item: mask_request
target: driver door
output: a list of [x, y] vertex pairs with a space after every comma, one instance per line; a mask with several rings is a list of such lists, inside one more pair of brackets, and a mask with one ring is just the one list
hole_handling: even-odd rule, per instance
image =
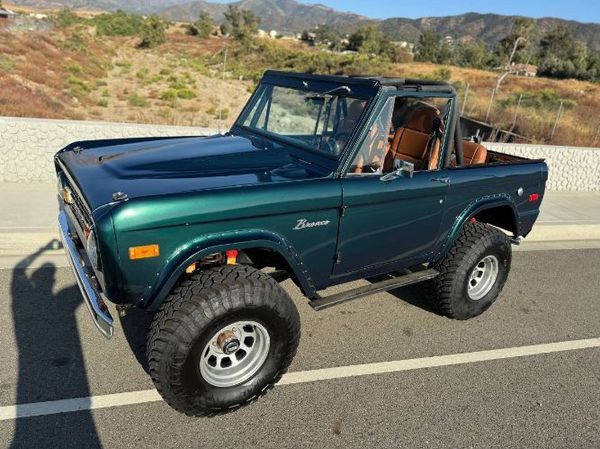
[[[437, 239], [449, 186], [449, 180], [447, 170], [429, 169], [429, 164], [425, 163], [423, 169], [415, 171], [412, 176], [404, 175], [393, 177], [384, 177], [385, 169], [380, 161], [387, 156], [373, 154], [373, 150], [381, 147], [381, 141], [385, 142], [383, 153], [387, 152], [393, 141], [394, 132], [390, 136], [389, 131], [402, 132], [402, 126], [408, 126], [411, 117], [397, 118], [397, 112], [403, 108], [410, 113], [405, 101], [400, 101], [390, 96], [374, 121], [349, 170], [342, 182], [344, 214], [340, 221], [338, 240], [337, 259], [333, 271], [333, 277], [354, 277], [361, 272], [371, 273], [384, 272], [424, 261], [432, 252]], [[418, 103], [428, 103], [429, 99], [418, 99]], [[370, 166], [364, 159], [369, 159], [375, 162]], [[440, 142], [444, 142], [446, 136], [440, 136]], [[399, 122], [392, 124], [392, 117]], [[442, 150], [437, 156], [441, 161]], [[415, 139], [414, 145], [420, 145]]]

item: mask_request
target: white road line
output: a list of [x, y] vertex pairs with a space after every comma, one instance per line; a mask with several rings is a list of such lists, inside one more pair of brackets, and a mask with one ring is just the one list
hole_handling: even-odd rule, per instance
[[[359, 365], [346, 366], [288, 373], [281, 380], [278, 385], [287, 385], [379, 374], [480, 362], [562, 352], [593, 348], [600, 348], [600, 338], [587, 339], [483, 351], [403, 360]], [[0, 421], [12, 420], [22, 418], [115, 407], [160, 401], [161, 397], [156, 390], [144, 390], [131, 392], [45, 402], [24, 404], [0, 407]]]

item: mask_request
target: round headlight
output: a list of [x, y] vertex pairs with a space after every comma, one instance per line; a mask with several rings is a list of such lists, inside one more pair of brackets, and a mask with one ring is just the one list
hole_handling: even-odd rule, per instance
[[94, 268], [98, 268], [98, 253], [97, 244], [94, 231], [92, 230], [89, 234], [86, 244], [86, 251], [89, 258], [90, 262]]

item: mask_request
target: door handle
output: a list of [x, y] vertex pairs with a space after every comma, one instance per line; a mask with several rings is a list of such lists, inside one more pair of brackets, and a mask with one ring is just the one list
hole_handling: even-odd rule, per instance
[[448, 177], [444, 177], [442, 178], [433, 178], [432, 181], [437, 182], [443, 183], [446, 184], [450, 184], [450, 178]]

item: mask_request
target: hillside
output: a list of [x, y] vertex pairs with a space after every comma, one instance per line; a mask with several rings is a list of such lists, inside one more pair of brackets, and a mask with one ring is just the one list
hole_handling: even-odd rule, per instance
[[[462, 38], [480, 40], [490, 45], [496, 44], [499, 40], [508, 34], [514, 22], [515, 16], [470, 13], [447, 17], [428, 17], [416, 19], [394, 18], [380, 21], [336, 10], [317, 4], [304, 4], [295, 0], [242, 0], [234, 3], [244, 9], [249, 9], [260, 17], [263, 28], [281, 31], [300, 32], [324, 24], [329, 24], [344, 32], [351, 32], [367, 24], [375, 24], [390, 38], [402, 41], [416, 42], [423, 30], [432, 30], [444, 36], [451, 36], [456, 39]], [[181, 21], [194, 21], [201, 11], [207, 11], [216, 21], [221, 21], [227, 5], [222, 3], [213, 3], [205, 1], [175, 0], [130, 0], [126, 2], [115, 0], [12, 0], [6, 3], [34, 6], [68, 6], [74, 8], [112, 10], [121, 9], [141, 13], [158, 13], [172, 20]], [[543, 32], [558, 24], [563, 24], [570, 30], [575, 38], [585, 43], [591, 49], [600, 51], [600, 24], [575, 22], [556, 18], [536, 19], [539, 29]]]
[[[470, 88], [464, 114], [479, 120], [485, 119], [491, 91], [499, 75], [494, 72], [421, 63], [392, 64], [376, 57], [332, 53], [291, 40], [256, 39], [249, 48], [227, 38], [213, 37], [206, 39], [186, 35], [183, 27], [174, 24], [168, 31], [166, 44], [151, 50], [136, 49], [139, 37], [97, 36], [93, 26], [81, 24], [46, 32], [12, 32], [0, 29], [0, 116], [60, 118], [216, 127], [220, 124], [219, 108], [222, 103], [224, 124], [230, 126], [255, 86], [255, 82], [266, 69], [276, 69], [337, 74], [375, 73], [391, 76], [444, 79], [456, 85], [462, 105], [467, 84]], [[596, 142], [600, 119], [595, 119], [600, 96], [600, 85], [572, 80], [554, 80], [513, 76], [504, 82], [491, 111], [490, 120], [497, 126], [521, 134], [534, 141], [548, 142], [561, 102], [563, 111], [552, 143], [588, 146]], [[226, 47], [229, 55], [225, 80], [222, 79], [223, 52]], [[516, 106], [522, 94], [521, 108], [517, 111]]]
[[[324, 24], [332, 25], [344, 32], [350, 32], [362, 25], [376, 22], [365, 17], [350, 13], [345, 13], [320, 5], [309, 5], [300, 3], [294, 0], [244, 0], [234, 3], [243, 9], [248, 9], [261, 18], [261, 26], [266, 29], [275, 29], [280, 31], [299, 32]], [[192, 21], [196, 19], [201, 11], [206, 11], [218, 22], [223, 21], [223, 13], [227, 8], [227, 4], [212, 3], [204, 1], [196, 1], [180, 5], [173, 6], [163, 10], [160, 14], [171, 20], [184, 21]]]
[[[509, 34], [517, 16], [505, 16], [494, 14], [485, 14], [469, 13], [461, 15], [448, 17], [434, 17], [415, 19], [394, 18], [385, 20], [379, 23], [380, 30], [392, 39], [416, 42], [423, 31], [432, 30], [443, 36], [451, 36], [456, 39], [473, 39], [482, 41], [490, 45], [496, 44], [500, 39]], [[560, 24], [566, 26], [577, 40], [584, 42], [589, 48], [597, 51], [600, 50], [600, 24], [590, 23], [583, 23], [554, 18], [535, 19], [535, 21], [541, 34]]]
[[10, 0], [3, 3], [10, 5], [14, 5], [48, 9], [49, 8], [62, 8], [67, 7], [84, 10], [100, 10], [111, 11], [120, 9], [143, 14], [157, 12], [174, 5], [185, 3], [185, 0], [128, 0], [124, 2], [117, 0]]

